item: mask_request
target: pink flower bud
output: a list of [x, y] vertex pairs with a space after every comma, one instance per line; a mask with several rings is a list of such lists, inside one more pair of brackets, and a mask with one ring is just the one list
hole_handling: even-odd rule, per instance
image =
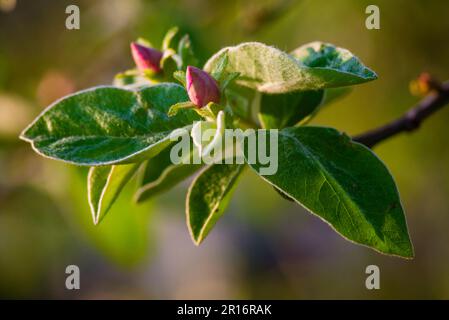
[[145, 70], [149, 69], [155, 72], [161, 72], [160, 64], [161, 58], [162, 60], [163, 53], [153, 48], [147, 47], [143, 45], [139, 44], [135, 42], [131, 42], [131, 49], [133, 58], [137, 66], [141, 70]]
[[187, 91], [190, 99], [193, 103], [201, 108], [205, 106], [210, 102], [219, 103], [220, 99], [220, 91], [217, 83], [214, 78], [204, 71], [195, 67], [188, 66], [186, 72], [186, 77]]

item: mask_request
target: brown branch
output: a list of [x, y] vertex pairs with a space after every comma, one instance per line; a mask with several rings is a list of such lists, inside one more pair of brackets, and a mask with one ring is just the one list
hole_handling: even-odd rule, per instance
[[425, 119], [449, 103], [449, 81], [438, 85], [434, 82], [427, 84], [431, 85], [431, 92], [414, 107], [407, 112], [400, 118], [380, 127], [354, 137], [353, 140], [363, 144], [370, 148], [374, 147], [377, 144], [391, 137], [403, 132], [411, 132], [417, 129]]

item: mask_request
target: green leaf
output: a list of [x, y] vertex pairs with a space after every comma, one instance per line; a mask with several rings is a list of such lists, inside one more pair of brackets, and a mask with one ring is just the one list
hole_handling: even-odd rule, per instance
[[210, 71], [210, 73], [215, 80], [220, 81], [223, 75], [228, 64], [228, 58], [227, 51], [223, 51], [219, 57], [217, 57], [217, 61], [213, 70]]
[[298, 91], [282, 94], [276, 94], [272, 95], [266, 94], [261, 94], [259, 115], [259, 119], [263, 128], [268, 129], [278, 128], [278, 129], [307, 123], [325, 106], [345, 96], [351, 92], [351, 87], [342, 87], [340, 88], [332, 88], [323, 90], [309, 91]]
[[170, 117], [166, 114], [171, 106], [179, 102], [186, 101], [188, 97], [184, 88], [176, 84], [165, 83], [133, 91], [114, 87], [97, 87], [68, 96], [56, 102], [48, 108], [22, 133], [21, 138], [31, 143], [35, 151], [44, 156], [78, 165], [94, 166], [138, 162], [154, 156], [170, 144], [170, 133], [177, 128], [185, 127], [200, 119], [195, 112], [188, 110], [182, 110], [176, 116]]
[[[386, 167], [371, 150], [360, 144], [352, 142], [349, 137], [331, 128], [315, 127], [297, 127], [284, 129], [279, 132], [278, 151], [278, 173], [261, 177], [329, 224], [346, 239], [372, 248], [382, 253], [409, 258], [413, 256], [413, 250], [409, 237], [405, 217], [394, 180]], [[258, 172], [261, 166], [255, 160], [251, 167]]]
[[375, 78], [376, 76], [374, 72], [362, 64], [360, 60], [349, 51], [345, 49], [337, 47], [331, 44], [320, 42], [313, 42], [304, 45], [294, 50], [291, 54], [293, 56], [309, 68], [315, 68], [318, 70], [334, 71], [364, 78]]
[[233, 47], [224, 48], [209, 59], [204, 68], [208, 72], [215, 69], [223, 52], [228, 51], [228, 63], [226, 69], [227, 73], [240, 72], [240, 77], [235, 81], [240, 85], [249, 87], [265, 93], [284, 93], [298, 90], [302, 91], [353, 85], [373, 80], [377, 78], [376, 74], [361, 63], [359, 59], [346, 50], [329, 45], [323, 45], [325, 50], [321, 53], [321, 47], [316, 44], [311, 44], [294, 51], [295, 57], [275, 48], [256, 42], [249, 42]]
[[117, 86], [123, 87], [136, 85], [143, 84], [143, 82], [139, 73], [137, 69], [131, 69], [133, 70], [128, 70], [124, 72], [117, 74], [114, 78], [114, 85]]
[[168, 50], [165, 50], [162, 58], [160, 62], [161, 69], [163, 70], [164, 80], [167, 82], [171, 82], [174, 80], [173, 75], [174, 72], [177, 71], [178, 67], [178, 62], [179, 58], [176, 55], [175, 51], [171, 49], [166, 49]]
[[144, 163], [140, 173], [139, 182], [139, 188], [135, 194], [134, 199], [138, 204], [160, 193], [167, 191], [182, 181], [186, 179], [201, 168], [202, 164], [173, 164], [170, 157], [171, 148], [167, 148], [158, 155], [148, 160]]
[[220, 89], [222, 92], [234, 81], [240, 76], [240, 73], [238, 72], [232, 72], [234, 73], [227, 74], [221, 77], [220, 85]]
[[209, 72], [212, 76], [219, 84], [221, 92], [225, 92], [224, 91], [231, 82], [232, 82], [239, 77], [240, 73], [238, 72], [233, 72], [229, 73], [225, 71], [227, 67], [228, 63], [228, 58], [227, 51], [221, 51], [221, 54], [217, 58], [216, 64], [214, 65], [213, 69]]
[[140, 164], [131, 164], [129, 165], [119, 165], [109, 166], [91, 167], [88, 176], [88, 198], [94, 224], [98, 224], [102, 220], [113, 204], [126, 184], [136, 172]]
[[254, 90], [245, 87], [237, 86], [232, 81], [231, 84], [226, 88], [225, 93], [225, 101], [227, 106], [232, 110], [233, 114], [245, 120], [251, 120], [254, 112], [259, 109], [260, 99], [260, 93]]
[[191, 43], [190, 38], [188, 35], [184, 35], [186, 36], [182, 37], [179, 43], [178, 48], [178, 55], [180, 56], [181, 60], [181, 70], [185, 71], [188, 65], [189, 66], [197, 66], [198, 64], [198, 60], [195, 55], [193, 51]]
[[184, 102], [180, 102], [173, 105], [169, 108], [168, 113], [167, 111], [168, 116], [172, 117], [176, 115], [180, 110], [187, 109], [195, 108], [196, 106], [192, 102], [188, 101]]
[[180, 82], [185, 88], [186, 86], [186, 73], [184, 71], [178, 70], [173, 73], [173, 78]]
[[147, 39], [142, 37], [140, 37], [135, 41], [138, 43], [144, 46], [152, 48], [155, 48], [151, 42]]
[[187, 222], [191, 236], [195, 244], [199, 245], [209, 233], [228, 205], [238, 178], [243, 171], [244, 165], [233, 164], [235, 165], [215, 164], [204, 169], [195, 179], [192, 183], [188, 191], [186, 205]]
[[[212, 150], [214, 150], [217, 145], [223, 147], [223, 141], [225, 130], [225, 114], [223, 111], [219, 111], [215, 122], [211, 121], [199, 121], [194, 124], [191, 131], [191, 136], [194, 144], [199, 152], [201, 156], [206, 156], [210, 154]], [[219, 157], [223, 155], [220, 154], [215, 156]]]
[[322, 103], [321, 102], [320, 108], [327, 105], [332, 103], [346, 96], [352, 91], [352, 87], [343, 87], [339, 88], [336, 88], [326, 89], [325, 92]]
[[312, 115], [322, 103], [324, 94], [324, 90], [319, 90], [315, 91], [296, 91], [291, 93], [270, 95], [268, 94], [261, 94], [259, 118], [263, 128], [270, 129], [277, 128], [279, 129], [296, 125]]
[[175, 26], [168, 30], [168, 31], [164, 37], [162, 45], [162, 48], [164, 51], [169, 49], [173, 49], [175, 45], [175, 39], [179, 31], [179, 28]]

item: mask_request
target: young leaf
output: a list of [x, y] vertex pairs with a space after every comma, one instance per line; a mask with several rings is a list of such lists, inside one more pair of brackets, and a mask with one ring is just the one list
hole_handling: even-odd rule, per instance
[[194, 144], [201, 155], [201, 156], [205, 156], [211, 153], [217, 145], [222, 145], [223, 137], [225, 130], [225, 113], [219, 110], [217, 118], [215, 122], [209, 121], [199, 121], [194, 124], [191, 131], [191, 136]]
[[167, 113], [167, 115], [171, 117], [175, 116], [178, 112], [179, 111], [185, 109], [191, 109], [196, 107], [193, 103], [189, 101], [184, 101], [186, 102], [180, 102], [175, 104], [170, 107]]
[[188, 191], [186, 202], [186, 210], [188, 227], [192, 238], [195, 244], [199, 245], [208, 234], [221, 216], [228, 205], [237, 180], [243, 170], [244, 166], [236, 164], [232, 165], [218, 164], [214, 164], [204, 169], [195, 179], [192, 183]]
[[216, 63], [214, 68], [210, 73], [215, 80], [220, 81], [222, 76], [224, 73], [228, 63], [228, 58], [227, 51], [223, 51], [219, 57], [217, 57], [217, 63]]
[[234, 73], [227, 74], [222, 77], [221, 76], [220, 89], [223, 92], [228, 86], [231, 83], [237, 79], [240, 75], [240, 73], [238, 72], [232, 72]]
[[132, 69], [115, 75], [114, 80], [113, 82], [114, 86], [130, 88], [136, 88], [147, 85], [151, 84], [151, 81], [149, 81], [143, 77], [137, 69]]
[[93, 219], [94, 224], [98, 224], [102, 220], [113, 204], [128, 181], [130, 180], [137, 170], [140, 164], [131, 164], [129, 165], [117, 165], [111, 166], [91, 167], [88, 176], [88, 199]]
[[[297, 127], [284, 129], [279, 132], [278, 157], [278, 171], [273, 175], [261, 177], [329, 224], [346, 239], [372, 248], [380, 252], [409, 258], [413, 256], [413, 250], [409, 237], [405, 218], [398, 192], [393, 179], [388, 170], [372, 151], [360, 144], [352, 142], [349, 137], [333, 129], [318, 127]], [[257, 163], [249, 165], [258, 172], [261, 165]]]
[[270, 129], [276, 128], [280, 129], [287, 127], [294, 126], [312, 115], [322, 103], [324, 94], [324, 90], [319, 90], [315, 91], [296, 91], [291, 93], [270, 95], [266, 94], [262, 94], [259, 114], [259, 118], [263, 128]]
[[181, 67], [180, 69], [184, 71], [186, 70], [187, 66], [196, 66], [198, 65], [198, 61], [193, 51], [191, 43], [190, 38], [187, 34], [181, 38], [181, 39], [178, 46], [178, 55], [180, 56], [181, 60]]
[[22, 133], [21, 138], [31, 143], [35, 151], [44, 156], [74, 164], [92, 166], [139, 162], [157, 154], [171, 143], [169, 135], [175, 129], [191, 125], [195, 121], [200, 119], [196, 113], [190, 110], [182, 110], [176, 116], [168, 117], [167, 112], [172, 104], [189, 100], [185, 90], [181, 85], [165, 83], [132, 91], [115, 87], [97, 87], [68, 96], [56, 102], [48, 108]]
[[163, 71], [166, 82], [173, 81], [173, 73], [178, 69], [178, 65], [180, 65], [179, 59], [176, 55], [175, 51], [171, 49], [167, 49], [169, 50], [165, 50], [162, 58], [160, 64], [161, 68]]
[[173, 78], [180, 82], [185, 88], [186, 86], [186, 73], [184, 71], [178, 70], [173, 73]]
[[162, 45], [162, 48], [164, 51], [169, 49], [173, 49], [175, 44], [175, 41], [174, 41], [179, 31], [179, 28], [175, 26], [168, 30], [165, 36], [164, 37]]
[[[236, 80], [238, 84], [252, 88], [265, 93], [284, 93], [298, 90], [302, 91], [353, 85], [373, 80], [377, 78], [376, 74], [361, 63], [359, 59], [346, 50], [329, 45], [325, 47], [325, 52], [321, 54], [321, 48], [316, 45], [298, 49], [294, 53], [297, 58], [273, 47], [255, 42], [249, 42], [233, 47], [224, 48], [209, 59], [203, 70], [210, 72], [216, 68], [224, 51], [228, 52], [228, 62], [225, 71], [229, 73], [234, 72], [240, 72], [240, 77]], [[308, 51], [308, 56], [304, 55], [304, 50]], [[313, 49], [319, 50], [315, 55]], [[330, 48], [334, 48], [333, 52]]]
[[137, 43], [150, 48], [154, 48], [154, 46], [148, 39], [141, 37], [139, 37], [136, 41]]
[[187, 178], [201, 168], [202, 164], [173, 164], [170, 158], [171, 147], [169, 147], [156, 156], [148, 160], [144, 163], [140, 173], [139, 182], [139, 188], [135, 194], [134, 198], [137, 203], [140, 203], [158, 194], [168, 190]]
[[200, 109], [197, 108], [195, 111], [201, 116], [204, 118], [209, 119], [217, 119], [220, 112], [224, 110], [223, 106], [221, 104], [213, 103], [215, 102], [210, 102], [204, 107]]

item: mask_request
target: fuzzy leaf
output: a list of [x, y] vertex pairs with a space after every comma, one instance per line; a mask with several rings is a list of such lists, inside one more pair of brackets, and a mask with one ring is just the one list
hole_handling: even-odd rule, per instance
[[97, 87], [68, 96], [56, 102], [44, 111], [22, 134], [21, 138], [31, 143], [35, 151], [44, 156], [74, 164], [92, 166], [138, 162], [154, 156], [170, 144], [169, 134], [175, 129], [190, 125], [199, 118], [192, 110], [182, 110], [175, 116], [169, 117], [167, 113], [171, 105], [188, 100], [185, 89], [179, 85], [166, 83], [144, 88], [134, 91], [113, 87]]
[[235, 81], [240, 85], [249, 87], [265, 93], [284, 93], [299, 90], [304, 91], [353, 85], [373, 80], [377, 78], [376, 74], [361, 63], [359, 59], [346, 50], [331, 45], [315, 43], [294, 50], [295, 57], [275, 48], [256, 42], [249, 42], [233, 47], [228, 47], [221, 50], [209, 59], [204, 68], [208, 72], [215, 70], [222, 54], [227, 50], [228, 56], [228, 61], [225, 71], [229, 73], [234, 72], [240, 72], [240, 77]]
[[[389, 171], [371, 150], [360, 144], [352, 142], [349, 137], [333, 129], [320, 127], [297, 127], [284, 129], [279, 132], [278, 157], [278, 171], [273, 175], [261, 177], [329, 224], [346, 239], [372, 248], [380, 252], [409, 258], [413, 256], [413, 250], [409, 237], [405, 218], [396, 185]], [[261, 165], [257, 163], [249, 165], [258, 172]]]
[[195, 244], [199, 245], [208, 234], [221, 216], [228, 205], [237, 180], [243, 170], [244, 166], [236, 164], [232, 165], [218, 164], [214, 164], [204, 169], [195, 179], [190, 186], [187, 196], [186, 207], [187, 221], [191, 236]]
[[94, 167], [90, 168], [88, 176], [88, 198], [94, 223], [97, 224], [102, 220], [113, 204], [126, 184], [136, 172], [140, 164], [131, 164], [129, 165], [118, 165]]

